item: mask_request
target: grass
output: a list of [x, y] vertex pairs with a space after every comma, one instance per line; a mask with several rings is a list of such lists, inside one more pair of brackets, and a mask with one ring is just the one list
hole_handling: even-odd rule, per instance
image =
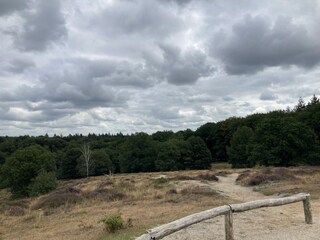
[[261, 192], [266, 195], [288, 195], [303, 192], [310, 193], [312, 199], [320, 199], [320, 167], [293, 167], [291, 168], [272, 168], [252, 169], [244, 170], [239, 176], [237, 180], [238, 183], [244, 186], [254, 186], [256, 190]]
[[[203, 186], [209, 182], [218, 180], [212, 171], [185, 171], [181, 172], [125, 174], [114, 175], [111, 179], [109, 176], [93, 177], [83, 179], [59, 182], [59, 189], [40, 197], [29, 198], [21, 216], [3, 215], [0, 226], [0, 236], [6, 239], [34, 239], [59, 239], [63, 235], [70, 239], [106, 239], [110, 240], [121, 239], [128, 239], [141, 234], [147, 229], [187, 215], [223, 204], [226, 200], [209, 189], [197, 187], [198, 183]], [[111, 233], [105, 231], [103, 224], [97, 222], [105, 216], [118, 213], [120, 211], [125, 223], [130, 222], [130, 227]], [[191, 193], [181, 189], [186, 186], [179, 183], [190, 181], [182, 180], [186, 175], [191, 179], [190, 183], [193, 187]], [[9, 201], [8, 193], [1, 190], [0, 195], [0, 204]]]
[[[43, 239], [58, 240], [63, 236], [68, 239], [73, 240], [95, 239], [100, 240], [120, 240], [131, 239], [142, 234], [148, 229], [158, 225], [166, 223], [193, 213], [233, 202], [232, 199], [225, 198], [208, 187], [212, 182], [216, 182], [216, 176], [221, 176], [236, 172], [241, 173], [238, 183], [244, 185], [253, 185], [257, 190], [269, 195], [281, 193], [289, 194], [299, 192], [310, 192], [313, 199], [320, 198], [320, 168], [310, 167], [299, 167], [301, 168], [242, 169], [215, 169], [211, 170], [152, 173], [124, 174], [115, 175], [111, 178], [107, 176], [95, 177], [69, 181], [61, 181], [57, 190], [40, 197], [30, 198], [19, 202], [11, 201], [8, 192], [4, 190], [0, 190], [0, 205], [19, 206], [23, 208], [24, 213], [20, 216], [14, 216], [5, 211], [0, 212], [0, 239], [18, 239], [25, 240], [29, 239], [38, 240]], [[121, 212], [124, 222], [130, 221], [132, 226], [114, 233], [109, 233], [104, 230], [104, 225], [97, 222], [107, 215], [114, 214]]]

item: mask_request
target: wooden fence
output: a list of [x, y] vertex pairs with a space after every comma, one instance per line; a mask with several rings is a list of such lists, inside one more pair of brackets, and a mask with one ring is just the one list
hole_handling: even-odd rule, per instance
[[226, 205], [190, 215], [186, 217], [180, 219], [149, 230], [144, 234], [135, 240], [158, 240], [163, 238], [173, 233], [192, 225], [221, 215], [225, 215], [225, 240], [234, 240], [233, 227], [233, 213], [238, 212], [242, 212], [246, 211], [260, 208], [265, 207], [273, 207], [303, 201], [304, 212], [305, 216], [305, 222], [308, 224], [312, 224], [312, 217], [310, 201], [310, 194], [302, 193], [291, 196], [281, 198], [271, 199], [266, 199], [254, 201], [238, 204]]

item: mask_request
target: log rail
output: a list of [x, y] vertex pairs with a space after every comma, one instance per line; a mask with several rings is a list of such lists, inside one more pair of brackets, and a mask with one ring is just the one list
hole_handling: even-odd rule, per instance
[[169, 223], [160, 226], [147, 231], [147, 232], [135, 240], [158, 240], [163, 238], [173, 233], [192, 225], [218, 216], [225, 215], [225, 240], [234, 240], [233, 227], [233, 213], [238, 212], [242, 212], [246, 211], [260, 208], [265, 207], [272, 207], [284, 205], [302, 201], [303, 203], [305, 218], [305, 222], [308, 224], [312, 224], [312, 217], [310, 201], [310, 194], [304, 193], [297, 194], [287, 197], [270, 199], [266, 199], [260, 200], [237, 204], [227, 205], [222, 206], [193, 214]]

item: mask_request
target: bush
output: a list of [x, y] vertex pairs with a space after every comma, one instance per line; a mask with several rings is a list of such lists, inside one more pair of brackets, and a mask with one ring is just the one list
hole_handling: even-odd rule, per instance
[[38, 196], [49, 192], [50, 191], [54, 190], [57, 187], [56, 176], [54, 172], [46, 172], [42, 171], [34, 180], [31, 184], [30, 183], [28, 194], [29, 192], [29, 196]]
[[297, 179], [291, 171], [285, 168], [265, 168], [267, 169], [262, 169], [256, 172], [254, 172], [246, 171], [239, 175], [236, 181], [246, 186], [256, 186], [272, 182], [286, 181], [290, 181], [295, 180]]
[[106, 216], [98, 222], [102, 222], [105, 226], [105, 228], [108, 232], [113, 233], [118, 230], [123, 229], [125, 226], [124, 220], [122, 218], [120, 213], [115, 214], [109, 215]]
[[124, 193], [121, 192], [114, 189], [96, 189], [96, 190], [89, 192], [85, 193], [84, 196], [85, 198], [90, 199], [99, 199], [108, 201], [112, 201], [121, 200], [127, 197]]
[[196, 178], [200, 180], [215, 181], [219, 181], [218, 177], [216, 175], [208, 173], [203, 173], [205, 174], [199, 174]]
[[5, 215], [12, 216], [24, 216], [29, 206], [29, 202], [25, 200], [19, 200], [17, 201], [5, 201], [0, 203], [0, 213]]
[[50, 212], [53, 208], [54, 209], [58, 208], [67, 204], [72, 205], [82, 201], [84, 199], [82, 191], [75, 188], [70, 187], [68, 188], [60, 189], [53, 192], [43, 197], [34, 205], [32, 207], [33, 210], [38, 209], [43, 209]]
[[161, 178], [163, 177], [157, 179], [156, 178], [153, 182], [154, 187], [160, 189], [158, 188], [163, 188], [169, 185], [170, 181], [169, 179], [165, 178]]

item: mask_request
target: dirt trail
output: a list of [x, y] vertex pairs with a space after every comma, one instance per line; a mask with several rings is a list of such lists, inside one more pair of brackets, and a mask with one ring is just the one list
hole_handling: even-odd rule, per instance
[[[304, 223], [304, 216], [302, 202], [271, 208], [264, 208], [236, 214], [234, 214], [234, 235], [236, 240], [308, 240], [320, 240], [320, 221], [318, 211], [320, 205], [319, 201], [311, 201], [314, 224], [308, 225]], [[220, 216], [211, 220], [197, 224], [164, 238], [166, 240], [203, 240], [224, 239], [224, 217]], [[265, 198], [269, 198], [260, 193], [252, 191], [252, 188], [243, 187], [235, 184], [235, 181], [238, 175], [234, 173], [225, 177], [219, 177], [219, 182], [209, 184], [212, 188], [221, 192], [230, 198], [230, 204], [236, 201], [245, 202]]]

